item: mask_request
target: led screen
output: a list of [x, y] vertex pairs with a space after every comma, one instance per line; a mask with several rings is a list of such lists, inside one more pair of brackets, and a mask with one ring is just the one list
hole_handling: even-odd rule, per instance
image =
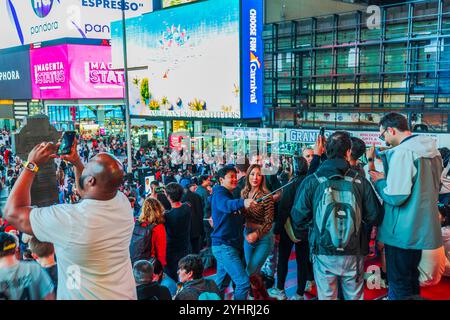
[[[132, 115], [139, 116], [186, 118], [240, 118], [241, 95], [240, 78], [240, 0], [211, 0], [167, 9], [147, 14], [137, 18], [127, 19], [127, 42], [129, 66], [143, 66], [145, 70], [133, 71], [129, 73], [130, 110]], [[116, 21], [112, 24], [113, 40], [113, 55], [120, 55], [121, 23]]]

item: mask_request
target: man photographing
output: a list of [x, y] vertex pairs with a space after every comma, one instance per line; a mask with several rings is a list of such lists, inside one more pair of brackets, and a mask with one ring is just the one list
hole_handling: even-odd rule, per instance
[[74, 165], [77, 185], [82, 201], [76, 204], [63, 204], [40, 208], [31, 207], [30, 190], [38, 168], [56, 156], [57, 146], [50, 142], [37, 145], [29, 154], [25, 166], [9, 196], [5, 208], [5, 217], [10, 224], [22, 232], [33, 235], [40, 241], [53, 243], [58, 261], [58, 286], [57, 299], [62, 300], [99, 299], [136, 299], [136, 290], [129, 253], [129, 247], [134, 225], [132, 209], [127, 197], [118, 190], [124, 178], [124, 172], [121, 164], [113, 155], [101, 153], [94, 157], [84, 166], [77, 152], [77, 142], [75, 138], [70, 154], [60, 157]]

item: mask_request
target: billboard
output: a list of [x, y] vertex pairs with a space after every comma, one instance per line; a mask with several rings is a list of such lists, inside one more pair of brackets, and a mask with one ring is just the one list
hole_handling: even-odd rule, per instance
[[162, 0], [162, 4], [163, 8], [165, 8], [182, 4], [184, 4], [197, 1], [199, 0]]
[[0, 54], [0, 100], [9, 99], [31, 99], [32, 95], [30, 73], [30, 63], [28, 50], [22, 50], [24, 51], [13, 52]]
[[133, 17], [152, 11], [152, 1], [146, 0], [133, 0], [129, 1], [113, 0], [1, 0], [0, 5], [0, 20], [2, 24], [2, 33], [0, 33], [0, 49], [68, 37], [73, 38], [111, 39], [110, 25], [111, 21], [119, 20], [122, 16], [122, 7], [127, 17]]
[[264, 13], [263, 8], [263, 1], [259, 0], [244, 0], [242, 3], [242, 29], [241, 33], [242, 49], [242, 96], [243, 100], [242, 111], [242, 116], [244, 119], [253, 118], [262, 118], [263, 114], [263, 75], [264, 63], [263, 58], [264, 54], [264, 50], [262, 38]]
[[111, 56], [111, 52], [109, 47], [100, 46], [72, 45], [60, 45], [30, 50], [30, 59], [32, 90], [33, 98], [38, 99], [67, 99], [110, 98], [123, 98], [124, 72], [112, 69]]
[[[210, 0], [154, 12], [143, 16], [127, 20], [127, 43], [129, 67], [144, 66], [145, 70], [130, 73], [130, 113], [135, 116], [168, 117], [191, 119], [196, 118], [240, 118], [240, 84], [239, 23], [240, 19], [239, 0]], [[116, 68], [124, 64], [117, 57], [121, 57], [121, 21], [112, 24], [113, 34], [113, 55]]]

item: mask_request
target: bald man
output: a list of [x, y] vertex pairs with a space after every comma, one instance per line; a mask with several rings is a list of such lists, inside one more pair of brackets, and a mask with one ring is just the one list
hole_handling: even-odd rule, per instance
[[57, 298], [61, 300], [100, 300], [137, 299], [135, 280], [133, 276], [129, 250], [134, 224], [132, 209], [130, 203], [125, 195], [118, 191], [124, 177], [124, 172], [121, 164], [114, 156], [104, 153], [99, 154], [91, 159], [84, 167], [77, 152], [76, 139], [70, 154], [60, 157], [72, 163], [75, 169], [77, 189], [82, 199], [79, 204], [63, 204], [40, 208], [31, 208], [30, 189], [39, 167], [55, 157], [58, 146], [51, 143], [40, 143], [30, 153], [25, 166], [9, 196], [5, 208], [5, 217], [9, 223], [21, 231], [34, 236], [40, 241], [53, 243], [58, 263], [58, 287]]

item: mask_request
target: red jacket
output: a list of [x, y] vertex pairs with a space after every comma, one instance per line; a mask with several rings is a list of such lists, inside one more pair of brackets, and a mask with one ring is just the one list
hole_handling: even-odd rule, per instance
[[166, 232], [164, 224], [159, 224], [152, 229], [151, 250], [151, 257], [154, 257], [158, 259], [161, 263], [164, 268], [167, 264], [166, 259], [166, 248], [167, 244], [166, 237]]

